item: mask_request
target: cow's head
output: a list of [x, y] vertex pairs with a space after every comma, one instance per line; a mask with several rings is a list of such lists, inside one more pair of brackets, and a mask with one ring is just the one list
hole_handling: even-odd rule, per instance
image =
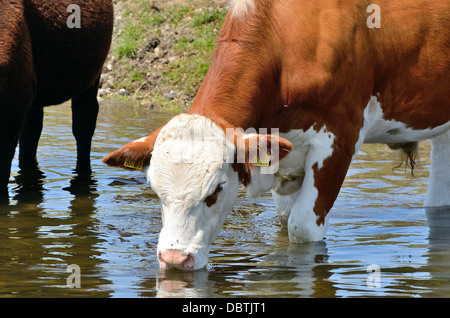
[[227, 134], [225, 130], [206, 117], [195, 115], [182, 114], [173, 118], [163, 127], [147, 137], [133, 141], [105, 157], [103, 161], [109, 165], [133, 170], [144, 169], [152, 187], [160, 199], [163, 225], [158, 242], [158, 257], [162, 268], [169, 269], [194, 270], [207, 266], [209, 248], [220, 230], [225, 219], [236, 201], [240, 182], [246, 186], [249, 193], [253, 195], [269, 190], [273, 184], [273, 174], [261, 172], [267, 164], [272, 166], [288, 154], [292, 146], [288, 141], [274, 135], [245, 134], [239, 130], [235, 133]]

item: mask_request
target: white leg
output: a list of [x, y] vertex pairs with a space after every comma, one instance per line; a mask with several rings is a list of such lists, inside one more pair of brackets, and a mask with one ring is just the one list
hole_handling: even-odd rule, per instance
[[[297, 197], [291, 208], [291, 212], [288, 218], [288, 228], [289, 238], [292, 243], [302, 243], [323, 240], [328, 226], [328, 213], [331, 209], [337, 197], [345, 177], [352, 158], [352, 153], [348, 150], [352, 148], [355, 149], [355, 145], [346, 144], [349, 142], [346, 138], [338, 138], [324, 130], [309, 141], [309, 148], [305, 160], [303, 181]], [[289, 199], [293, 200], [294, 196]]]
[[287, 227], [288, 223], [288, 221], [291, 211], [292, 208], [299, 195], [300, 191], [297, 191], [291, 194], [287, 195], [281, 195], [274, 191], [272, 191], [272, 195], [275, 202], [275, 204], [279, 220], [283, 227]]
[[318, 191], [314, 185], [314, 174], [312, 169], [309, 169], [306, 174], [301, 188], [292, 206], [288, 221], [288, 228], [289, 238], [292, 243], [302, 243], [323, 240], [328, 226], [328, 217], [325, 217], [325, 223], [319, 225], [317, 224], [318, 218], [314, 211], [315, 203], [318, 197]]
[[432, 148], [431, 155], [431, 170], [427, 194], [425, 202], [425, 206], [429, 207], [446, 206], [450, 206], [450, 129], [447, 132], [437, 137], [431, 139]]
[[[297, 149], [304, 150], [298, 158], [301, 163], [304, 177], [296, 183], [288, 182], [283, 189], [284, 182], [280, 182], [279, 193], [294, 193], [284, 196], [274, 195], [278, 213], [282, 223], [287, 221], [289, 238], [292, 243], [302, 243], [323, 240], [328, 226], [328, 213], [331, 209], [338, 195], [352, 158], [353, 153], [352, 149], [356, 149], [356, 141], [343, 137], [339, 138], [329, 131], [324, 126], [317, 132], [316, 130], [299, 135], [305, 140], [298, 143]], [[295, 191], [301, 184], [300, 190]]]

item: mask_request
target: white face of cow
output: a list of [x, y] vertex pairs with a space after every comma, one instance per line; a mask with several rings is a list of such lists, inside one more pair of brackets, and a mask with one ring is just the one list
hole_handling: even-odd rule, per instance
[[148, 177], [152, 187], [160, 199], [163, 225], [159, 238], [158, 249], [158, 257], [162, 268], [175, 268], [185, 270], [191, 270], [206, 267], [210, 246], [218, 234], [226, 217], [230, 212], [236, 200], [238, 193], [239, 182], [237, 173], [226, 159], [227, 148], [229, 153], [234, 154], [234, 145], [226, 139], [225, 132], [209, 120], [201, 116], [185, 115], [179, 115], [164, 127], [156, 140], [148, 173]]
[[170, 269], [193, 270], [206, 267], [210, 246], [219, 233], [225, 219], [230, 212], [236, 200], [240, 181], [244, 182], [247, 187], [247, 193], [254, 195], [271, 189], [274, 181], [273, 173], [263, 173], [264, 164], [270, 165], [269, 170], [290, 152], [292, 146], [289, 142], [277, 136], [264, 134], [260, 135], [253, 133], [246, 135], [242, 132], [231, 136], [211, 120], [203, 116], [182, 114], [175, 117], [162, 128], [145, 138], [139, 139], [126, 145], [105, 157], [103, 161], [109, 165], [135, 170], [150, 165], [147, 175], [152, 187], [160, 199], [163, 225], [160, 234], [158, 246], [158, 257], [162, 268]]

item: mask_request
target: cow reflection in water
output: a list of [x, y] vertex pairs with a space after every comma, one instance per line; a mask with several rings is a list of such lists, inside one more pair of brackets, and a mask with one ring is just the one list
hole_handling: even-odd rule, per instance
[[[12, 200], [16, 200], [20, 203], [33, 203], [36, 205], [43, 202], [45, 190], [45, 174], [36, 163], [35, 165], [28, 165], [27, 168], [19, 170], [15, 178], [16, 187], [12, 191], [14, 195]], [[96, 201], [93, 199], [99, 195], [95, 194], [97, 182], [92, 173], [90, 165], [86, 166], [82, 165], [73, 170], [74, 173], [70, 182], [70, 186], [63, 188], [63, 190], [67, 191], [73, 195], [81, 199], [87, 195], [91, 197], [93, 201], [92, 204]]]
[[[392, 281], [390, 268], [392, 264], [385, 268], [380, 263], [380, 286], [376, 288], [369, 288], [366, 282], [370, 274], [367, 270], [367, 264], [342, 265], [338, 262], [329, 261], [330, 257], [326, 242], [315, 242], [299, 245], [292, 245], [286, 248], [284, 244], [269, 247], [264, 251], [268, 254], [254, 263], [245, 263], [232, 261], [217, 263], [212, 257], [209, 271], [182, 272], [178, 271], [160, 271], [157, 281], [157, 297], [193, 297], [204, 298], [221, 296], [252, 295], [275, 297], [283, 297], [287, 294], [303, 297], [335, 297], [346, 293], [346, 287], [345, 282], [340, 282], [332, 275], [342, 272], [348, 280], [358, 284], [351, 287], [353, 292], [368, 296], [373, 295], [389, 295], [395, 293], [395, 284], [405, 284], [406, 288], [401, 288], [397, 291], [404, 293], [409, 291], [417, 296], [417, 287], [421, 290], [421, 295], [429, 297], [449, 297], [448, 286], [439, 283], [447, 280], [450, 273], [450, 207], [424, 208], [429, 229], [428, 240], [428, 252], [423, 256], [428, 256], [425, 264], [420, 267], [403, 268], [398, 270], [406, 275], [404, 280], [399, 275], [397, 281]], [[424, 272], [427, 276], [426, 280], [410, 278], [411, 273], [419, 274]], [[261, 276], [261, 282], [257, 281]], [[284, 240], [280, 235], [279, 239]]]
[[[157, 297], [191, 297], [208, 298], [222, 296], [248, 295], [266, 297], [281, 297], [285, 295], [287, 283], [289, 287], [289, 293], [302, 297], [334, 297], [336, 290], [333, 286], [333, 282], [328, 280], [332, 272], [319, 266], [327, 265], [328, 253], [325, 242], [312, 242], [296, 246], [291, 246], [286, 249], [285, 244], [278, 247], [267, 248], [267, 255], [259, 258], [249, 256], [247, 261], [236, 260], [216, 262], [213, 257], [210, 271], [183, 272], [179, 271], [160, 271], [157, 283]], [[322, 294], [318, 296], [315, 290], [319, 289]], [[272, 264], [270, 266], [262, 265], [268, 263]], [[258, 277], [261, 277], [261, 282], [258, 282]], [[322, 293], [326, 290], [326, 296]], [[280, 280], [284, 283], [279, 285]]]

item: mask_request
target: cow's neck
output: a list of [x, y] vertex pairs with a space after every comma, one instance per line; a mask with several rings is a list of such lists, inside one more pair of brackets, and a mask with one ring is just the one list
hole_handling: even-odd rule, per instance
[[[210, 118], [224, 128], [237, 127], [245, 129], [267, 127], [267, 123], [277, 110], [283, 108], [284, 103], [281, 92], [280, 77], [281, 70], [280, 59], [281, 53], [277, 53], [277, 48], [270, 34], [270, 26], [249, 24], [242, 19], [233, 19], [229, 17], [225, 23], [218, 41], [218, 47], [216, 51], [210, 68], [204, 80], [189, 112], [199, 114]], [[256, 28], [262, 33], [257, 34]]]
[[[307, 29], [302, 24], [296, 26], [296, 33], [291, 30], [290, 24], [280, 24], [280, 21], [292, 21], [292, 13], [274, 9], [276, 1], [255, 2], [255, 10], [240, 18], [228, 16], [223, 27], [212, 63], [189, 112], [205, 116], [213, 120], [224, 128], [255, 128], [277, 128], [282, 132], [288, 132], [294, 129], [306, 131], [314, 126], [317, 131], [321, 129], [329, 116], [329, 105], [338, 103], [337, 99], [343, 99], [342, 88], [352, 84], [339, 79], [340, 87], [331, 84], [332, 70], [326, 69], [326, 65], [340, 64], [335, 61], [323, 61], [324, 56], [315, 54], [299, 59], [299, 52], [315, 52], [319, 50], [317, 43], [311, 40], [320, 37], [320, 28], [317, 22]], [[300, 4], [296, 4], [296, 8], [301, 11]], [[287, 35], [290, 31], [295, 37]], [[297, 42], [299, 35], [302, 40]]]

